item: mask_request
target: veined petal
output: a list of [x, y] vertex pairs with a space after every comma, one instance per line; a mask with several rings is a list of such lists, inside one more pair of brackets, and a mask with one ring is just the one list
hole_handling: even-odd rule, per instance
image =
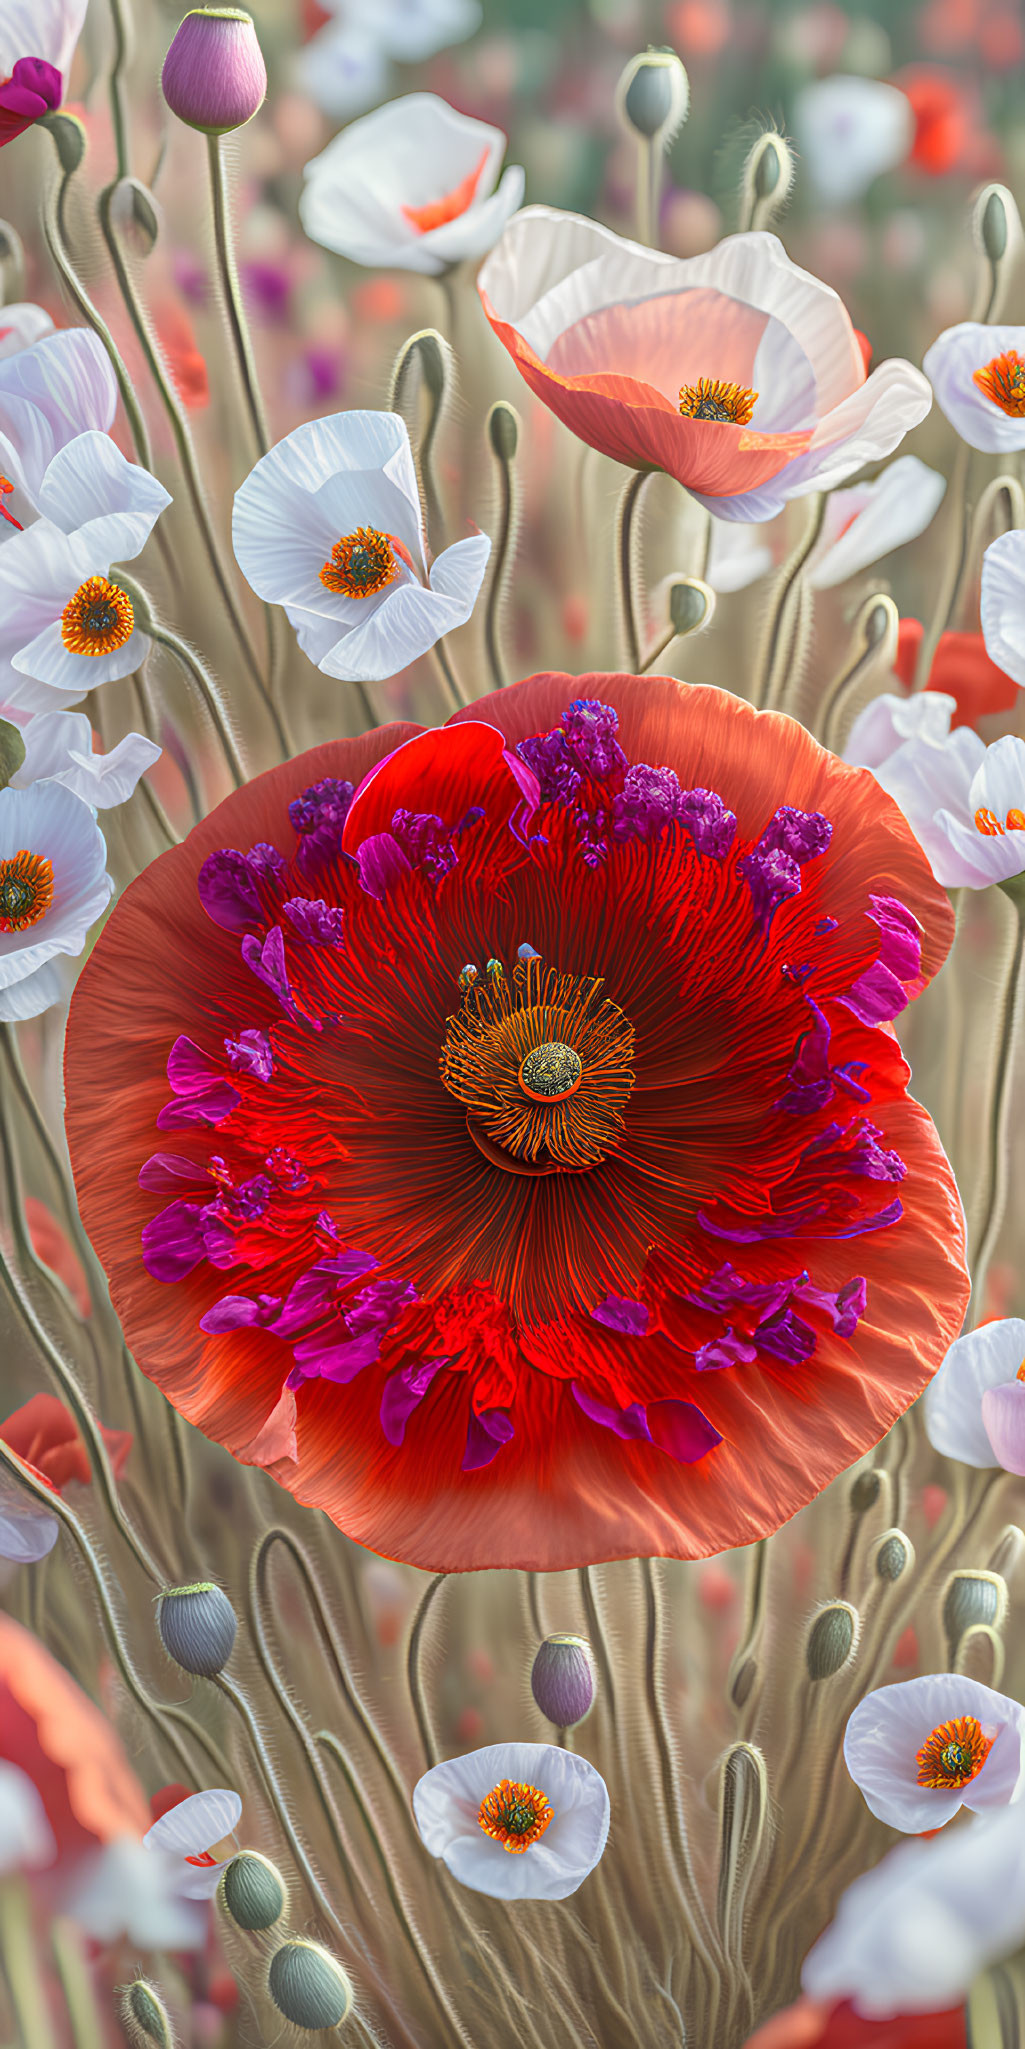
[[926, 353], [922, 366], [932, 385], [940, 408], [962, 438], [973, 447], [989, 452], [1007, 452], [1025, 447], [1025, 416], [1007, 413], [974, 382], [974, 372], [985, 369], [995, 358], [1009, 351], [1025, 355], [1025, 328], [963, 322], [943, 332]]
[[5, 304], [0, 312], [0, 362], [54, 331], [54, 322], [44, 308], [31, 302]]
[[5, 0], [0, 26], [0, 74], [9, 75], [18, 59], [28, 56], [42, 57], [51, 63], [66, 77], [72, 55], [85, 19], [87, 0]]
[[242, 1813], [242, 1800], [235, 1791], [221, 1788], [198, 1792], [171, 1808], [152, 1824], [142, 1839], [145, 1847], [158, 1848], [185, 1857], [202, 1854], [237, 1829]]
[[[595, 1768], [581, 1756], [550, 1745], [513, 1742], [495, 1745], [439, 1764], [421, 1778], [413, 1792], [413, 1814], [428, 1852], [442, 1859], [460, 1882], [491, 1897], [564, 1899], [576, 1891], [601, 1858], [607, 1840], [610, 1815], [608, 1790]], [[504, 1780], [533, 1787], [546, 1798], [554, 1814], [541, 1836], [519, 1854], [513, 1854], [481, 1828], [478, 1817], [482, 1802]]]
[[124, 522], [120, 554], [111, 553], [109, 560], [129, 559], [140, 552], [159, 514], [171, 503], [170, 495], [148, 469], [127, 460], [107, 434], [94, 430], [76, 436], [55, 454], [44, 477], [38, 495], [39, 512], [68, 534], [108, 514], [119, 514]]
[[1025, 533], [1013, 528], [990, 544], [983, 556], [981, 590], [981, 621], [986, 650], [991, 660], [1020, 686], [1025, 686]]
[[[873, 1690], [858, 1704], [848, 1722], [844, 1742], [845, 1762], [873, 1815], [910, 1834], [941, 1826], [964, 1804], [1007, 1804], [1014, 1796], [1020, 1773], [1021, 1736], [1025, 1723], [1025, 1709], [1016, 1702], [961, 1674], [943, 1673], [924, 1676]], [[962, 1717], [973, 1718], [992, 1746], [988, 1756], [994, 1760], [989, 1781], [982, 1785], [988, 1759], [972, 1779], [943, 1788], [918, 1784], [919, 1755], [934, 1731]]]
[[832, 588], [921, 534], [932, 521], [946, 490], [946, 478], [913, 456], [902, 456], [890, 465], [873, 481], [836, 492], [828, 502], [825, 526], [821, 542], [809, 565], [808, 582], [813, 589]]
[[105, 754], [93, 753], [91, 725], [86, 715], [58, 710], [35, 715], [22, 730], [26, 752], [24, 761], [11, 780], [11, 787], [26, 788], [45, 777], [61, 782], [86, 802], [101, 810], [124, 802], [130, 797], [143, 773], [160, 757], [161, 748], [140, 734], [128, 734]]
[[1025, 1319], [1011, 1318], [981, 1325], [954, 1341], [923, 1398], [926, 1427], [931, 1444], [942, 1453], [972, 1467], [989, 1468], [998, 1463], [983, 1422], [982, 1403], [986, 1391], [1014, 1382], [1025, 1359]]
[[103, 683], [129, 676], [142, 666], [150, 645], [149, 637], [136, 628], [121, 646], [101, 655], [82, 655], [64, 645], [59, 620], [47, 626], [11, 658], [13, 669], [30, 680], [13, 691], [15, 708], [32, 711], [52, 708], [54, 692], [60, 693], [62, 703], [76, 703]]

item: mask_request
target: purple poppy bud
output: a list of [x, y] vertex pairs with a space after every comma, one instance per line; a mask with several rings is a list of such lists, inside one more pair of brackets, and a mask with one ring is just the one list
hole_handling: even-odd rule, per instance
[[592, 1707], [595, 1689], [595, 1667], [589, 1644], [578, 1635], [559, 1634], [548, 1637], [538, 1649], [531, 1672], [531, 1687], [536, 1702], [542, 1713], [559, 1729], [573, 1727], [583, 1720]]
[[208, 134], [223, 134], [244, 125], [256, 114], [267, 92], [267, 73], [252, 17], [243, 10], [228, 7], [195, 9], [184, 17], [165, 57], [161, 84], [168, 105], [185, 123]]

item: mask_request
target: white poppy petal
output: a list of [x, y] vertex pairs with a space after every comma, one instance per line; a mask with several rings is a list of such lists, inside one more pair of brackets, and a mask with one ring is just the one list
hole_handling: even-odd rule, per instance
[[1013, 1382], [1025, 1359], [1025, 1320], [1014, 1318], [987, 1323], [958, 1338], [949, 1349], [939, 1369], [922, 1397], [927, 1435], [936, 1450], [967, 1465], [984, 1469], [999, 1464], [983, 1421], [982, 1402], [987, 1391]]
[[242, 1802], [237, 1793], [229, 1789], [211, 1789], [190, 1796], [161, 1816], [144, 1835], [143, 1842], [149, 1848], [159, 1848], [185, 1857], [204, 1853], [236, 1829], [242, 1814]]
[[296, 80], [322, 110], [337, 121], [347, 121], [382, 98], [387, 88], [389, 66], [385, 51], [367, 27], [329, 21], [298, 53], [295, 64]]
[[828, 2005], [849, 1998], [859, 2014], [874, 2021], [961, 2005], [974, 1979], [989, 1964], [1019, 1948], [1025, 1936], [1025, 1836], [1019, 1812], [1009, 1808], [922, 1842], [901, 1844], [843, 1894], [833, 1921], [805, 1959], [801, 1981], [807, 1995]]
[[[944, 1825], [963, 1804], [967, 1787], [935, 1788], [917, 1784], [918, 1755], [934, 1730], [961, 1717], [973, 1717], [990, 1735], [1007, 1725], [1020, 1734], [1025, 1722], [1025, 1711], [1020, 1704], [961, 1674], [931, 1674], [873, 1690], [857, 1705], [848, 1722], [843, 1745], [846, 1765], [872, 1813], [892, 1826], [913, 1834]], [[1002, 1798], [1012, 1798], [1003, 1764], [1012, 1745], [1006, 1745], [993, 1781]]]
[[944, 693], [929, 690], [902, 697], [887, 692], [873, 700], [854, 720], [842, 757], [847, 762], [877, 770], [907, 740], [922, 739], [941, 746], [949, 737], [951, 720], [957, 709], [956, 700]]
[[1020, 686], [1025, 686], [1025, 531], [1014, 528], [991, 543], [983, 555], [980, 612], [985, 646], [990, 659]]
[[430, 587], [426, 589], [413, 580], [384, 590], [373, 613], [368, 611], [361, 623], [343, 629], [333, 648], [319, 663], [322, 672], [350, 680], [376, 681], [393, 676], [431, 648], [441, 636], [468, 620], [480, 588], [490, 548], [488, 537], [481, 535], [453, 544], [432, 566]]
[[23, 1564], [37, 1562], [51, 1552], [57, 1540], [60, 1526], [57, 1518], [29, 1502], [29, 1497], [4, 1475], [0, 1473], [0, 1558]]
[[0, 978], [0, 1020], [7, 1022], [22, 1021], [39, 1015], [63, 1000], [65, 993], [64, 978], [57, 963], [48, 962], [33, 972], [5, 985]]
[[1025, 1383], [1016, 1379], [1006, 1384], [987, 1389], [983, 1393], [981, 1403], [982, 1422], [996, 1461], [1007, 1471], [1020, 1476], [1025, 1475]]
[[134, 673], [143, 663], [150, 644], [148, 636], [135, 629], [121, 646], [99, 655], [82, 655], [64, 645], [59, 620], [51, 624], [12, 656], [12, 666], [17, 672], [44, 689], [16, 688], [13, 697], [14, 706], [30, 711], [51, 708], [53, 691], [60, 692], [64, 703], [78, 702], [91, 690]]
[[[493, 1897], [562, 1899], [575, 1892], [603, 1854], [609, 1829], [609, 1796], [604, 1782], [593, 1766], [577, 1754], [543, 1744], [512, 1743], [493, 1745], [436, 1766], [419, 1781], [413, 1793], [414, 1816], [427, 1849], [442, 1860], [462, 1883]], [[545, 1796], [554, 1814], [542, 1836], [523, 1852], [513, 1853], [481, 1829], [478, 1817], [483, 1799], [505, 1779], [533, 1786]]]
[[217, 1891], [223, 1871], [231, 1860], [227, 1859], [210, 1865], [198, 1866], [185, 1863], [178, 1876], [177, 1888], [183, 1898], [193, 1900], [211, 1899]]
[[203, 1948], [207, 1934], [207, 1917], [200, 1908], [183, 1899], [180, 1888], [180, 1865], [165, 1854], [146, 1849], [138, 1840], [126, 1836], [107, 1843], [101, 1851], [74, 1867], [73, 1886], [65, 1909], [86, 1933], [105, 1944], [121, 1939], [144, 1951], [163, 1950], [171, 1952]]
[[236, 494], [231, 529], [238, 564], [256, 592], [268, 600], [335, 615], [338, 601], [320, 582], [320, 572], [337, 541], [361, 525], [391, 534], [403, 542], [415, 562], [424, 559], [419, 497], [408, 433], [402, 420], [390, 413], [354, 412], [305, 423], [273, 448], [255, 467]]
[[0, 309], [0, 361], [28, 346], [55, 330], [53, 320], [44, 308], [29, 301], [3, 305]]
[[828, 516], [839, 525], [834, 537], [827, 529], [822, 549], [809, 565], [808, 584], [813, 589], [832, 588], [921, 534], [933, 519], [946, 490], [946, 478], [913, 456], [903, 456], [894, 461], [872, 482], [834, 493], [828, 503]]
[[57, 1845], [38, 1790], [27, 1774], [11, 1761], [0, 1759], [0, 1876], [5, 1877], [18, 1872], [38, 1869], [52, 1864], [57, 1857]]
[[962, 1797], [965, 1806], [977, 1812], [1007, 1806], [1018, 1799], [1023, 1781], [1022, 1737], [1023, 1733], [1022, 1714], [1019, 1710], [1019, 1721], [1000, 1727], [985, 1762], [975, 1778], [964, 1787]]
[[1025, 414], [1008, 414], [973, 381], [975, 372], [984, 369], [1003, 353], [1012, 352], [1025, 356], [1025, 328], [964, 322], [944, 331], [926, 353], [922, 366], [933, 387], [940, 408], [963, 439], [973, 447], [989, 452], [1007, 452], [1025, 447]]
[[65, 76], [85, 18], [88, 0], [5, 0], [0, 19], [0, 72], [9, 77], [17, 59], [28, 56], [44, 58]]
[[137, 732], [127, 735], [106, 754], [93, 753], [91, 727], [85, 715], [59, 710], [33, 716], [21, 731], [26, 751], [24, 761], [10, 781], [13, 788], [29, 788], [33, 782], [49, 777], [61, 782], [84, 801], [100, 810], [123, 803], [130, 797], [143, 773], [160, 757], [161, 748]]
[[[395, 100], [352, 123], [306, 169], [306, 184], [300, 200], [300, 216], [308, 236], [354, 261], [370, 266], [387, 265], [435, 274], [462, 259], [482, 254], [494, 242], [522, 195], [522, 176], [504, 179], [500, 193], [493, 191], [507, 140], [500, 130], [462, 115], [434, 95], [421, 93]], [[449, 221], [423, 232], [405, 209], [420, 210], [451, 198], [458, 209]]]
[[805, 168], [819, 196], [830, 204], [844, 204], [861, 196], [878, 176], [904, 162], [914, 138], [914, 117], [908, 97], [897, 88], [881, 81], [849, 73], [817, 81], [799, 92], [793, 108], [792, 126]]
[[711, 546], [704, 580], [720, 595], [732, 594], [746, 588], [769, 570], [773, 563], [773, 552], [749, 526], [726, 522], [713, 517], [711, 531]]
[[42, 782], [27, 790], [5, 789], [0, 792], [0, 859], [10, 858], [23, 848], [50, 861], [53, 873], [53, 896], [48, 910], [31, 926], [0, 934], [0, 990], [33, 974], [59, 952], [74, 954], [81, 952], [89, 928], [105, 907], [113, 885], [105, 872], [106, 847], [90, 808], [56, 782]]
[[0, 361], [0, 431], [10, 436], [29, 464], [28, 443], [31, 447], [37, 484], [55, 451], [84, 430], [110, 428], [117, 405], [117, 386], [110, 360], [99, 338], [88, 328], [71, 328], [58, 331]]
[[[482, 11], [478, 0], [377, 0], [373, 14], [373, 32], [391, 57], [406, 63], [422, 63], [449, 45], [463, 41], [474, 33], [481, 23]], [[362, 0], [345, 0], [344, 13], [365, 18]]]
[[38, 494], [39, 512], [68, 533], [106, 514], [120, 514], [125, 518], [124, 546], [132, 551], [111, 555], [109, 560], [128, 560], [140, 552], [159, 514], [171, 503], [170, 494], [146, 468], [126, 460], [108, 434], [93, 430], [78, 435], [57, 451], [49, 465]]

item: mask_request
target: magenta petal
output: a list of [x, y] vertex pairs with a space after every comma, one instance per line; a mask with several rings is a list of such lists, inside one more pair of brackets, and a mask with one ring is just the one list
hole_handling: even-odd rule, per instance
[[697, 1462], [722, 1441], [722, 1435], [709, 1421], [696, 1405], [688, 1401], [662, 1400], [648, 1404], [647, 1419], [652, 1441], [673, 1458], [683, 1463]]
[[985, 1390], [982, 1396], [982, 1420], [996, 1459], [1005, 1471], [1025, 1477], [1025, 1382], [1017, 1380]]

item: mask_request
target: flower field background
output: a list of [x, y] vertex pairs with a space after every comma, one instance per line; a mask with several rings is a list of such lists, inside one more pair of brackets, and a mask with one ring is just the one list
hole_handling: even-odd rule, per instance
[[215, 2049], [349, 2040], [360, 2049], [1015, 2049], [1025, 2026], [1025, 1298], [1022, 983], [1025, 936], [1025, 29], [1016, 0], [797, 5], [755, 0], [270, 0], [182, 15], [165, 0], [0, 0], [0, 2049]]

